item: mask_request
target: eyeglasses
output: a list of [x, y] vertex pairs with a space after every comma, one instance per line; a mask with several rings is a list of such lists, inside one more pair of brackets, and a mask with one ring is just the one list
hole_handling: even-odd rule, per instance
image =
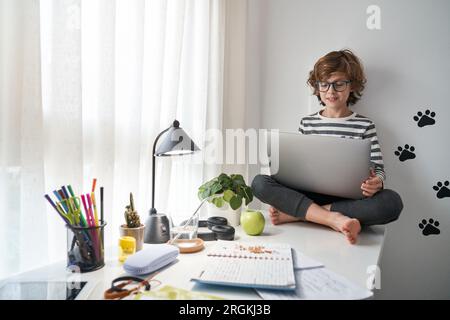
[[347, 87], [348, 84], [352, 82], [349, 80], [341, 80], [343, 81], [338, 81], [330, 83], [328, 82], [317, 81], [316, 83], [317, 89], [321, 92], [327, 92], [330, 86], [331, 85], [335, 91], [340, 92], [344, 91]]

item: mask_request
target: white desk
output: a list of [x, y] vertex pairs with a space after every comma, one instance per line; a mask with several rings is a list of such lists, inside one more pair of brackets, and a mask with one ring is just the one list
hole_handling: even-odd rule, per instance
[[[356, 245], [350, 245], [342, 234], [322, 226], [301, 222], [292, 223], [274, 226], [266, 219], [267, 223], [263, 235], [251, 237], [245, 234], [240, 227], [236, 228], [236, 241], [249, 242], [283, 242], [288, 243], [295, 249], [321, 262], [329, 269], [344, 276], [364, 288], [369, 277], [366, 269], [370, 266], [377, 265], [382, 248], [385, 228], [381, 226], [364, 228]], [[202, 291], [228, 299], [261, 299], [253, 289], [224, 287], [201, 285], [189, 280], [198, 272], [198, 265], [205, 256], [205, 249], [200, 252], [191, 254], [180, 254], [176, 262], [159, 273], [156, 277], [162, 284], [195, 291]], [[124, 274], [123, 268], [117, 259], [117, 248], [113, 247], [105, 252], [106, 267], [94, 272], [81, 274], [80, 280], [94, 280], [100, 282], [90, 296], [90, 299], [103, 299], [103, 293], [110, 285], [113, 279]], [[65, 261], [54, 264], [18, 275], [7, 280], [65, 280], [71, 275], [66, 272]], [[214, 245], [214, 242], [205, 242], [206, 246]]]

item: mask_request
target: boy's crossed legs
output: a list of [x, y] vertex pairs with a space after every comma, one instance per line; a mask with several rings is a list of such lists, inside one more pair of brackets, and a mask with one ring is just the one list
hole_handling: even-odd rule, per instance
[[289, 215], [271, 206], [269, 209], [269, 214], [272, 224], [276, 225], [286, 223], [300, 221], [308, 221], [328, 226], [335, 230], [343, 233], [351, 244], [356, 243], [357, 237], [361, 230], [361, 225], [358, 219], [348, 217], [338, 212], [334, 212], [330, 211], [331, 204], [320, 206], [314, 203], [308, 208], [305, 219]]
[[344, 234], [350, 243], [355, 244], [362, 225], [369, 225], [384, 224], [397, 220], [403, 206], [400, 196], [395, 192], [389, 189], [385, 189], [379, 192], [372, 197], [359, 200], [353, 200], [336, 197], [314, 193], [309, 193], [291, 189], [278, 183], [275, 179], [267, 175], [257, 175], [252, 182], [252, 189], [256, 197], [263, 202], [271, 205], [269, 212], [272, 223], [277, 224], [299, 221], [308, 221], [328, 226], [329, 227]]

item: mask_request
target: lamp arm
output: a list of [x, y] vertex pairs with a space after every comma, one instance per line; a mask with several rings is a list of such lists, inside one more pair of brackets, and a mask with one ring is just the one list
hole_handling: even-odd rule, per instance
[[155, 158], [156, 146], [158, 141], [161, 136], [169, 130], [173, 126], [171, 126], [161, 132], [156, 138], [153, 145], [152, 154], [152, 207], [150, 211], [151, 214], [156, 214], [157, 212], [154, 205], [155, 191], [155, 162], [156, 156]]

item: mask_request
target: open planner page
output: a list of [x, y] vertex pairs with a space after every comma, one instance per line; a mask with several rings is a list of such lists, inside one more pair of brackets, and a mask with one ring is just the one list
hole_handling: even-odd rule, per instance
[[291, 247], [287, 244], [270, 244], [266, 243], [250, 244], [246, 244], [237, 242], [219, 241], [215, 246], [208, 251], [206, 262], [198, 276], [194, 280], [205, 283], [258, 288], [269, 288], [283, 290], [291, 290], [295, 289], [295, 280]]

